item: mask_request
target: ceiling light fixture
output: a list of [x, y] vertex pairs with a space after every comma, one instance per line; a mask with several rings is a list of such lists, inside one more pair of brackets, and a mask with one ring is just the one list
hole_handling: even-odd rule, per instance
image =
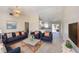
[[13, 9], [11, 9], [11, 12], [9, 14], [13, 16], [20, 16], [21, 15], [21, 11], [19, 7], [17, 6]]

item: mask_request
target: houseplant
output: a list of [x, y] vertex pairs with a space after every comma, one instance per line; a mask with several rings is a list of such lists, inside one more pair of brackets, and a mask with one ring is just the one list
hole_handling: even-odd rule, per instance
[[71, 51], [73, 47], [70, 41], [68, 40], [66, 40], [66, 42], [65, 46]]

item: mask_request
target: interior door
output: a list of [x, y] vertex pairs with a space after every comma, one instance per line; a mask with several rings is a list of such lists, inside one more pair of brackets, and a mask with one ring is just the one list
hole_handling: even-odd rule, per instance
[[25, 30], [28, 34], [29, 32], [29, 22], [25, 22]]

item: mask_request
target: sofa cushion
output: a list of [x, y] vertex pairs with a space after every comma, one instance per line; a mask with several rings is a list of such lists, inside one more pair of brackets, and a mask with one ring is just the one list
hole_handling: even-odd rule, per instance
[[48, 37], [42, 37], [41, 40], [47, 42], [52, 42], [52, 39]]
[[9, 39], [5, 41], [8, 43], [11, 42], [15, 40], [15, 39], [11, 37], [9, 38], [7, 38]]

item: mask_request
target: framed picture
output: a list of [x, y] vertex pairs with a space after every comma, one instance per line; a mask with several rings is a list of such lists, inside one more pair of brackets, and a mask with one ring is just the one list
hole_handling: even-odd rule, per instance
[[16, 29], [16, 24], [17, 26], [16, 22], [12, 21], [14, 22], [7, 22], [7, 29]]

